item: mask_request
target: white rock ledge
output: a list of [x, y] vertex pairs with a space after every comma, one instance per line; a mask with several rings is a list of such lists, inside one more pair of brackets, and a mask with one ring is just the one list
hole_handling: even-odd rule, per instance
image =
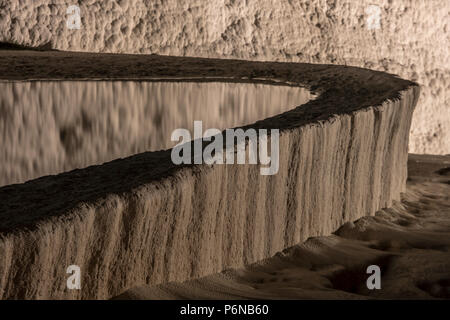
[[[0, 77], [5, 80], [26, 80], [95, 78], [114, 79], [134, 78], [142, 81], [157, 78], [184, 77], [226, 78], [236, 81], [264, 78], [301, 85], [321, 95], [302, 106], [245, 127], [280, 129], [280, 168], [277, 175], [261, 176], [257, 165], [174, 166], [170, 159], [170, 150], [144, 153], [103, 164], [0, 188], [0, 298], [103, 299], [113, 297], [130, 288], [144, 284], [154, 285], [170, 281], [184, 281], [261, 260], [312, 236], [329, 234], [345, 222], [369, 215], [397, 200], [405, 187], [409, 129], [414, 108], [419, 96], [419, 87], [415, 84], [381, 72], [345, 66], [277, 63], [151, 56], [61, 53], [11, 53], [0, 64]], [[82, 274], [81, 290], [68, 290], [66, 268], [73, 264], [80, 266]]]

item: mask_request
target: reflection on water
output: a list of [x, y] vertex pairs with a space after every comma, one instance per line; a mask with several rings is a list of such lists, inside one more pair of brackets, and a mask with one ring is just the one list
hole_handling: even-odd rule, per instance
[[0, 185], [22, 182], [37, 177], [101, 163], [145, 151], [166, 149], [176, 145], [170, 139], [173, 129], [186, 128], [192, 132], [194, 120], [203, 120], [203, 130], [210, 128], [223, 129], [251, 123], [283, 112], [305, 103], [312, 98], [308, 90], [302, 88], [261, 84], [210, 82], [160, 82], [108, 81], [69, 81], [51, 82], [10, 82], [0, 83], [0, 131], [2, 139], [1, 150]]

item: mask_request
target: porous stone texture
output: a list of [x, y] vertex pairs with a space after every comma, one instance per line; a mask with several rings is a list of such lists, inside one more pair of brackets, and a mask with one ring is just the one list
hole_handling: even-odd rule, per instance
[[243, 83], [197, 82], [86, 81], [61, 81], [27, 82], [17, 81], [15, 82], [0, 82], [0, 133], [3, 141], [0, 147], [0, 186], [15, 183], [20, 183], [46, 175], [58, 173], [101, 163], [147, 151], [154, 151], [173, 147], [177, 142], [171, 141], [171, 134], [175, 129], [186, 128], [193, 134], [193, 121], [202, 121], [203, 130], [214, 128], [222, 130], [251, 123], [281, 113], [307, 102], [312, 97], [307, 89], [296, 87]]
[[[59, 78], [80, 77], [120, 79], [124, 76], [139, 77], [141, 81], [165, 77], [227, 78], [231, 81], [252, 81], [263, 78], [305, 87], [319, 96], [304, 105], [244, 127], [259, 129], [280, 129], [279, 172], [271, 176], [260, 175], [260, 165], [173, 165], [170, 156], [171, 150], [148, 152], [103, 164], [0, 188], [0, 298], [110, 298], [136, 286], [194, 279], [229, 268], [243, 266], [272, 256], [277, 252], [315, 235], [327, 235], [343, 224], [391, 205], [405, 189], [408, 137], [413, 111], [419, 95], [419, 88], [416, 84], [381, 72], [345, 66], [253, 62], [247, 61], [146, 56], [108, 55], [63, 53], [28, 53], [6, 52], [0, 61], [0, 77], [19, 80]], [[81, 269], [81, 290], [68, 290], [66, 268], [77, 264]], [[20, 70], [30, 70], [25, 76]]]
[[[442, 154], [450, 153], [450, 74], [448, 45], [450, 41], [450, 2], [446, 0], [364, 0], [360, 1], [318, 0], [250, 0], [246, 1], [224, 0], [211, 1], [197, 0], [180, 1], [176, 0], [89, 0], [83, 1], [53, 0], [16, 1], [0, 0], [0, 40], [33, 46], [38, 46], [51, 43], [53, 47], [60, 50], [125, 53], [150, 53], [181, 56], [191, 56], [340, 64], [364, 67], [396, 74], [421, 84], [421, 95], [413, 121], [409, 148], [411, 152]], [[68, 6], [79, 5], [81, 18], [81, 29], [68, 29], [66, 23], [73, 15], [67, 13]], [[380, 28], [376, 29], [378, 13], [380, 18]]]

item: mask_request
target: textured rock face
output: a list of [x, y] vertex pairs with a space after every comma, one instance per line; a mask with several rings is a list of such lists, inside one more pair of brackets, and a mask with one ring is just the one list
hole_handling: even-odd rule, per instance
[[[450, 167], [450, 156], [410, 155], [408, 159], [408, 178], [405, 192], [401, 197], [401, 202], [395, 201], [391, 207], [380, 210], [373, 216], [363, 217], [354, 222], [347, 222], [331, 235], [311, 238], [304, 242], [281, 252], [270, 258], [236, 270], [229, 269], [221, 273], [181, 283], [172, 283], [151, 287], [144, 286], [130, 290], [116, 298], [119, 299], [297, 299], [446, 299], [450, 298], [447, 283], [450, 273]], [[377, 265], [384, 271], [381, 278], [382, 290], [371, 290], [367, 288], [366, 270], [369, 265]]]
[[[450, 152], [450, 74], [448, 45], [449, 41], [450, 2], [446, 0], [397, 0], [329, 1], [317, 0], [305, 1], [271, 0], [235, 1], [171, 0], [167, 1], [143, 0], [118, 1], [106, 0], [80, 1], [81, 29], [69, 30], [66, 25], [71, 16], [65, 12], [75, 2], [62, 0], [8, 1], [0, 1], [0, 41], [11, 41], [22, 44], [36, 46], [51, 42], [54, 48], [75, 51], [132, 53], [151, 53], [181, 56], [192, 56], [341, 64], [364, 67], [393, 73], [422, 84], [422, 92], [413, 121], [409, 148], [411, 152], [444, 154]], [[377, 30], [377, 15], [381, 24]]]
[[192, 132], [194, 119], [203, 121], [204, 130], [211, 128], [225, 129], [250, 124], [258, 120], [279, 114], [307, 102], [312, 97], [306, 89], [295, 87], [266, 85], [260, 84], [170, 82], [106, 81], [52, 81], [48, 82], [0, 82], [0, 131], [2, 138], [0, 149], [0, 186], [15, 183], [19, 183], [46, 175], [58, 173], [101, 163], [147, 151], [154, 151], [173, 147], [177, 143], [170, 140], [172, 131], [179, 128], [186, 128]]
[[[405, 188], [408, 137], [413, 110], [419, 96], [418, 85], [380, 72], [356, 68], [325, 65], [263, 63], [244, 61], [142, 56], [128, 56], [61, 53], [2, 53], [0, 76], [18, 80], [73, 77], [73, 72], [95, 78], [122, 79], [122, 73], [142, 80], [177, 76], [227, 79], [236, 81], [263, 78], [304, 86], [321, 95], [302, 106], [245, 127], [246, 128], [280, 128], [280, 155], [279, 172], [272, 176], [261, 176], [258, 165], [217, 165], [175, 166], [170, 159], [170, 150], [144, 153], [96, 166], [0, 188], [0, 298], [110, 298], [141, 284], [155, 284], [192, 279], [251, 263], [268, 257], [311, 236], [328, 234], [344, 223], [391, 205]], [[70, 264], [81, 267], [81, 290], [68, 290], [66, 269]], [[26, 77], [20, 70], [30, 70]]]

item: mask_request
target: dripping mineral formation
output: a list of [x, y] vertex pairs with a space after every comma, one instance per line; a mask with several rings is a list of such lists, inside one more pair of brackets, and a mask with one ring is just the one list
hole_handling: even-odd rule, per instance
[[[280, 156], [278, 173], [271, 176], [261, 176], [257, 165], [174, 165], [170, 159], [171, 149], [145, 152], [108, 162], [0, 188], [0, 298], [54, 298], [61, 299], [110, 298], [139, 285], [151, 285], [194, 279], [235, 267], [241, 267], [271, 256], [312, 236], [328, 235], [346, 222], [374, 214], [379, 209], [389, 207], [405, 189], [408, 140], [413, 111], [419, 96], [419, 85], [388, 74], [360, 68], [334, 65], [320, 65], [137, 55], [121, 55], [51, 52], [23, 52], [3, 51], [0, 60], [0, 78], [7, 83], [26, 82], [30, 88], [44, 80], [122, 80], [132, 87], [139, 81], [195, 81], [260, 82], [304, 87], [317, 97], [285, 112], [239, 126], [243, 129], [279, 129]], [[66, 268], [71, 265], [80, 266], [82, 290], [66, 290]], [[42, 107], [49, 102], [44, 98], [29, 101]], [[61, 95], [55, 92], [48, 97]]]

